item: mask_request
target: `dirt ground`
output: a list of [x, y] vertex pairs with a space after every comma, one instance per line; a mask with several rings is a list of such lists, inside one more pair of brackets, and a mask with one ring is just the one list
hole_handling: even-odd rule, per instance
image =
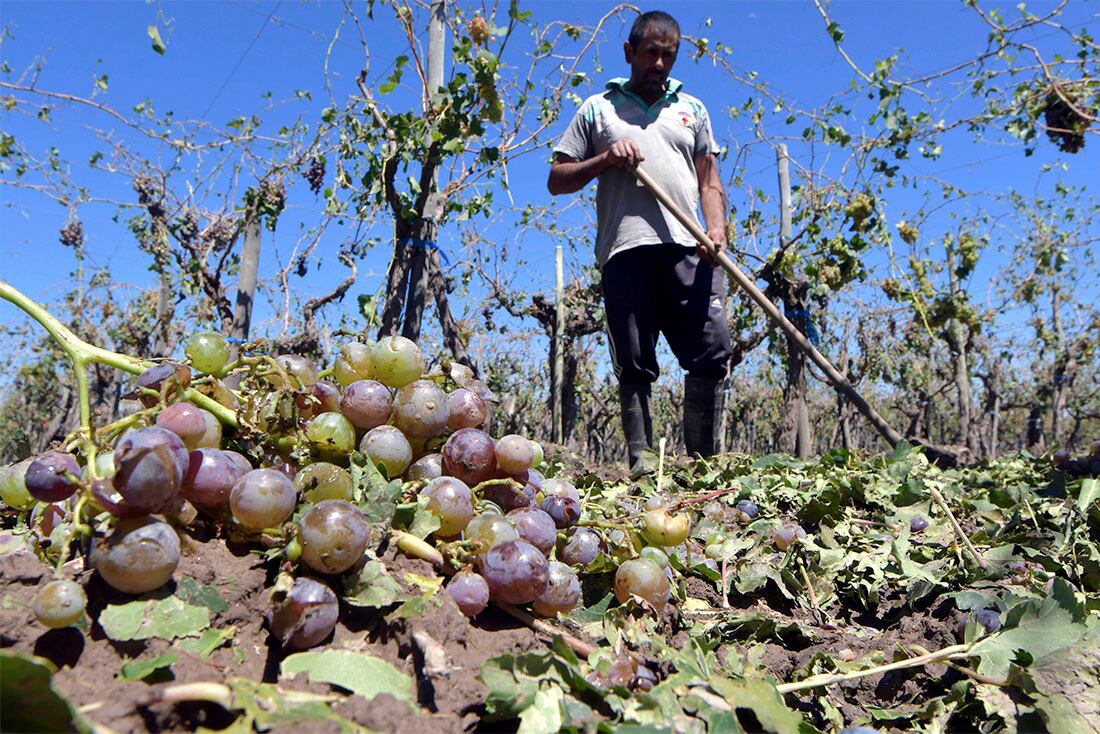
[[[228, 605], [227, 611], [211, 614], [211, 628], [236, 627], [232, 646], [225, 644], [204, 661], [161, 639], [117, 643], [107, 638], [98, 623], [92, 622], [87, 634], [76, 628], [49, 630], [35, 622], [30, 606], [34, 593], [47, 581], [51, 571], [28, 551], [0, 554], [0, 646], [49, 658], [59, 669], [53, 680], [57, 690], [83, 709], [92, 720], [118, 732], [193, 730], [200, 726], [219, 730], [234, 718], [215, 704], [152, 704], [156, 689], [170, 683], [221, 681], [233, 675], [280, 685], [285, 688], [326, 693], [327, 686], [308, 683], [302, 675], [279, 681], [280, 663], [286, 654], [264, 626], [264, 614], [268, 607], [266, 588], [271, 585], [277, 565], [216, 538], [205, 542], [190, 541], [173, 580], [162, 593], [171, 593], [186, 576], [215, 587]], [[330, 645], [367, 653], [382, 659], [419, 681], [420, 712], [387, 694], [368, 701], [354, 695], [335, 707], [336, 712], [366, 727], [387, 732], [461, 732], [474, 728], [487, 690], [476, 676], [484, 660], [506, 651], [524, 650], [542, 644], [530, 630], [501, 613], [487, 609], [472, 626], [445, 594], [442, 605], [428, 605], [424, 616], [387, 625], [375, 610], [342, 606], [342, 616]], [[149, 659], [171, 650], [179, 657], [172, 667], [173, 680], [153, 685], [117, 677], [126, 659]], [[110, 588], [92, 573], [83, 570], [75, 577], [87, 587], [89, 615], [94, 621], [107, 605], [134, 599]], [[431, 676], [421, 675], [422, 658], [413, 638], [414, 632], [427, 633], [445, 649], [448, 671]], [[390, 550], [382, 559], [395, 579], [408, 571], [429, 577], [433, 573], [429, 563], [399, 556]], [[302, 732], [301, 724], [282, 730]], [[239, 663], [233, 647], [244, 653]]]

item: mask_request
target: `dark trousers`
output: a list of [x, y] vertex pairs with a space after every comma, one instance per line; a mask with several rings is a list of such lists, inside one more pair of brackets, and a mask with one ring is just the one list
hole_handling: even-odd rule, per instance
[[712, 379], [725, 378], [732, 348], [726, 314], [724, 274], [697, 256], [694, 249], [675, 244], [661, 244], [633, 248], [616, 254], [603, 266], [602, 285], [613, 365], [621, 385], [647, 385], [658, 378], [660, 372], [656, 355], [657, 336], [663, 334], [682, 368], [691, 376]]

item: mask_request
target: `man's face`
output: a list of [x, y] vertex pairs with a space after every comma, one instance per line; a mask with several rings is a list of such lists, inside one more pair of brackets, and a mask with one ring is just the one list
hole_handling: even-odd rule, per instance
[[635, 50], [629, 43], [624, 44], [626, 60], [631, 67], [631, 87], [642, 93], [660, 94], [664, 92], [666, 83], [676, 58], [680, 39], [678, 35], [673, 35], [654, 30], [648, 30]]

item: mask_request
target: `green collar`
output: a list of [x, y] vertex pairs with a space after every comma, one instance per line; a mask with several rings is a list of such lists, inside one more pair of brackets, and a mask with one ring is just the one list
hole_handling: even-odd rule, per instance
[[618, 77], [607, 82], [604, 88], [617, 91], [627, 97], [636, 101], [646, 112], [650, 113], [664, 103], [678, 102], [678, 94], [683, 85], [681, 81], [670, 77], [668, 81], [668, 86], [664, 94], [650, 106], [638, 95], [624, 86], [630, 79], [626, 77]]

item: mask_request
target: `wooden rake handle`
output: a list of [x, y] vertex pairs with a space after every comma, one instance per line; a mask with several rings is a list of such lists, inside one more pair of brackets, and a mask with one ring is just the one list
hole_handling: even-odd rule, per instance
[[649, 175], [639, 167], [630, 169], [638, 179], [658, 200], [715, 258], [732, 279], [767, 315], [826, 375], [832, 385], [846, 396], [893, 447], [903, 440], [903, 436], [890, 426], [881, 416], [855, 389], [830, 361], [815, 348], [806, 337], [756, 285], [724, 252], [718, 252], [715, 244], [694, 218], [683, 211]]

